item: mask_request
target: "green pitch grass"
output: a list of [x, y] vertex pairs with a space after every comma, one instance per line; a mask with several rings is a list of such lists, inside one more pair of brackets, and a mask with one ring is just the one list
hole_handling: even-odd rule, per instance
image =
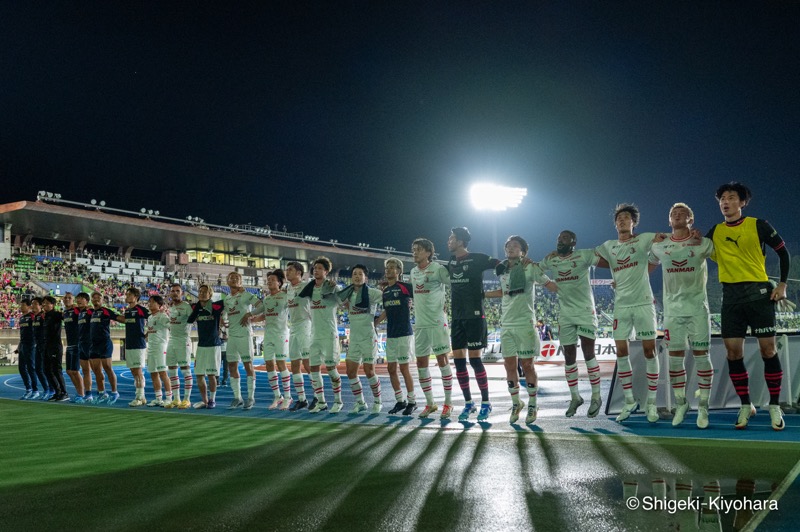
[[652, 478], [694, 478], [696, 491], [709, 479], [752, 478], [765, 485], [782, 481], [798, 459], [796, 444], [780, 443], [563, 434], [436, 430], [212, 416], [29, 403], [0, 400], [0, 465], [0, 527], [5, 530], [294, 530], [513, 530], [660, 529], [672, 515], [626, 511], [622, 499], [622, 480], [637, 479], [645, 492]]

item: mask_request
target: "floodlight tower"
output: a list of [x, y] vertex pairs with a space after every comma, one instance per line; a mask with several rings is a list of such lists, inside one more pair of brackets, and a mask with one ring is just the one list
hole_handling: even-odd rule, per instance
[[[527, 188], [510, 187], [488, 183], [476, 183], [470, 189], [470, 196], [472, 203], [476, 210], [481, 211], [488, 211], [492, 213], [499, 213], [511, 209], [516, 208], [527, 194]], [[497, 214], [492, 216], [493, 238], [493, 245], [492, 254], [498, 258], [502, 257], [498, 248], [497, 229]]]

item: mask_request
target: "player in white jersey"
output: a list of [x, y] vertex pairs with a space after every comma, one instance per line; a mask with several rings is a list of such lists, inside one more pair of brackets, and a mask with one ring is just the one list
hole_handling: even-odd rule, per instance
[[291, 389], [291, 374], [286, 365], [289, 355], [288, 296], [286, 292], [281, 289], [285, 280], [284, 272], [280, 269], [275, 269], [267, 275], [267, 290], [263, 300], [264, 318], [265, 324], [264, 328], [263, 353], [270, 386], [273, 392], [273, 401], [269, 407], [270, 410], [278, 409], [283, 410], [288, 410], [292, 404]]
[[620, 204], [615, 208], [614, 218], [618, 239], [607, 241], [596, 248], [595, 252], [609, 264], [615, 284], [614, 323], [613, 336], [616, 344], [618, 376], [622, 385], [626, 403], [616, 420], [622, 422], [638, 409], [638, 403], [632, 393], [632, 372], [629, 357], [628, 339], [634, 331], [641, 340], [646, 362], [648, 389], [646, 408], [647, 419], [652, 423], [658, 421], [659, 417], [655, 403], [659, 376], [659, 364], [655, 354], [656, 318], [653, 294], [649, 281], [650, 264], [649, 253], [656, 235], [652, 233], [633, 234], [639, 220], [639, 210], [634, 204]]
[[304, 368], [306, 373], [310, 373], [309, 364], [309, 352], [311, 337], [311, 326], [310, 299], [298, 297], [300, 292], [304, 286], [302, 280], [304, 273], [304, 266], [298, 262], [289, 262], [286, 267], [286, 278], [288, 282], [286, 288], [288, 298], [289, 322], [290, 331], [289, 342], [289, 355], [291, 367], [292, 381], [298, 400], [291, 406], [290, 411], [298, 411], [308, 407], [305, 391], [303, 374], [300, 366]]
[[600, 368], [595, 356], [595, 341], [598, 322], [592, 290], [589, 279], [589, 268], [598, 265], [601, 260], [592, 249], [576, 250], [577, 238], [574, 232], [565, 229], [558, 235], [556, 251], [544, 258], [541, 264], [542, 268], [553, 273], [555, 282], [558, 286], [559, 315], [558, 319], [559, 339], [564, 352], [565, 364], [565, 375], [571, 395], [571, 400], [565, 417], [572, 417], [584, 402], [578, 390], [577, 346], [579, 338], [592, 390], [590, 405], [587, 416], [591, 418], [598, 416], [602, 403], [600, 385]]
[[538, 412], [537, 396], [538, 390], [538, 379], [533, 362], [540, 349], [539, 337], [535, 328], [536, 319], [534, 308], [534, 282], [545, 286], [552, 291], [558, 290], [556, 284], [547, 277], [537, 263], [522, 261], [528, 254], [529, 245], [521, 236], [511, 235], [504, 245], [507, 259], [497, 266], [496, 271], [500, 279], [500, 289], [485, 292], [486, 298], [501, 297], [501, 345], [507, 377], [508, 389], [512, 399], [512, 409], [509, 422], [515, 424], [526, 405], [519, 398], [519, 387], [518, 360], [521, 362], [526, 379], [526, 385], [529, 401], [526, 424], [535, 423]]
[[[183, 300], [183, 292], [180, 284], [176, 283], [170, 286], [170, 302], [168, 310], [170, 321], [170, 331], [166, 357], [173, 396], [173, 401], [164, 407], [171, 408], [178, 408], [185, 409], [191, 406], [191, 393], [193, 386], [193, 378], [190, 366], [192, 351], [192, 345], [189, 335], [192, 326], [186, 322], [192, 311], [191, 305]], [[181, 401], [179, 369], [183, 377], [184, 389], [183, 401]]]
[[[237, 272], [230, 272], [226, 280], [231, 293], [224, 299], [225, 310], [228, 320], [228, 331], [227, 354], [231, 386], [234, 396], [229, 409], [234, 409], [242, 406], [247, 411], [255, 405], [255, 394], [256, 382], [253, 364], [253, 351], [252, 332], [250, 324], [251, 311], [257, 308], [260, 312], [263, 307], [257, 296], [245, 290], [242, 284], [242, 276]], [[242, 361], [247, 377], [247, 400], [243, 402], [241, 394], [240, 375], [238, 365]]]
[[373, 403], [370, 413], [377, 414], [381, 412], [382, 407], [380, 378], [374, 372], [374, 361], [378, 351], [378, 337], [375, 328], [375, 317], [378, 305], [382, 298], [382, 290], [370, 287], [366, 284], [368, 273], [366, 266], [357, 263], [351, 270], [352, 284], [341, 292], [341, 296], [348, 310], [350, 329], [350, 339], [346, 359], [346, 370], [352, 393], [355, 399], [355, 405], [349, 414], [357, 414], [367, 409], [367, 405], [363, 398], [362, 386], [358, 374], [359, 365], [362, 365], [364, 373], [368, 380], [373, 396]]
[[432, 261], [435, 251], [433, 243], [426, 238], [418, 238], [412, 244], [412, 253], [415, 266], [411, 271], [410, 278], [414, 293], [415, 324], [414, 329], [415, 352], [420, 385], [426, 399], [426, 406], [418, 416], [425, 419], [439, 407], [434, 403], [430, 372], [428, 368], [430, 355], [435, 355], [442, 375], [445, 398], [441, 418], [448, 419], [452, 411], [451, 387], [452, 375], [448, 357], [451, 351], [450, 344], [450, 337], [445, 310], [446, 289], [451, 281], [448, 269], [437, 262]]
[[343, 407], [341, 395], [341, 377], [337, 368], [340, 356], [338, 336], [337, 311], [341, 302], [335, 282], [326, 279], [332, 268], [332, 262], [327, 257], [318, 257], [313, 263], [313, 278], [300, 292], [299, 297], [309, 298], [312, 321], [312, 339], [309, 351], [310, 372], [315, 396], [308, 408], [311, 413], [318, 413], [328, 409], [325, 399], [320, 366], [325, 365], [329, 375], [334, 396], [334, 402], [330, 409], [330, 413], [339, 413]]
[[673, 233], [668, 239], [654, 243], [651, 252], [651, 263], [662, 265], [663, 273], [664, 338], [669, 355], [669, 375], [676, 401], [676, 409], [672, 424], [676, 426], [681, 424], [689, 407], [685, 392], [686, 378], [684, 355], [686, 348], [692, 348], [698, 381], [699, 399], [697, 422], [698, 428], [708, 428], [708, 402], [713, 375], [713, 370], [708, 352], [710, 343], [710, 319], [706, 288], [708, 274], [706, 260], [713, 253], [713, 242], [707, 238], [697, 238], [692, 234], [693, 212], [685, 203], [675, 203], [670, 210], [668, 219]]
[[[167, 373], [166, 350], [168, 342], [170, 325], [170, 317], [163, 311], [164, 301], [160, 295], [154, 295], [149, 298], [148, 305], [149, 315], [146, 326], [147, 348], [147, 367], [153, 383], [155, 397], [147, 406], [164, 406], [173, 400], [170, 381]], [[162, 383], [166, 393], [166, 404], [162, 396]]]

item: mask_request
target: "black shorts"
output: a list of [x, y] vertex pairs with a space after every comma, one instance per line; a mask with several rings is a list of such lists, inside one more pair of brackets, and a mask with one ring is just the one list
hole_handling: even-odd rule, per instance
[[774, 337], [776, 333], [775, 303], [769, 297], [759, 300], [741, 303], [727, 304], [723, 303], [721, 311], [721, 332], [723, 338], [746, 338], [748, 326], [750, 327], [751, 335], [757, 337]]
[[90, 358], [91, 344], [79, 344], [78, 349], [79, 359], [82, 360], [88, 361]]
[[79, 350], [78, 346], [66, 346], [66, 367], [67, 371], [77, 371], [80, 369], [79, 360]]
[[476, 319], [463, 319], [453, 320], [451, 330], [451, 342], [453, 350], [462, 349], [475, 350], [487, 348], [487, 327], [485, 319], [481, 318]]

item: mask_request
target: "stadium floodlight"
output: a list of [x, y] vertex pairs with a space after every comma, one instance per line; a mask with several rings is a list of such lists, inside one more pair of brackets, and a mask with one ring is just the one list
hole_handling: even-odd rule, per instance
[[160, 214], [160, 213], [157, 209], [155, 212], [154, 210], [154, 215], [157, 216], [161, 215]]
[[492, 184], [493, 183], [479, 183], [473, 185], [470, 190], [470, 195], [473, 206], [478, 210], [485, 211], [493, 211], [498, 212], [517, 207], [527, 194], [527, 188], [510, 187]]
[[60, 199], [62, 198], [61, 194], [55, 193], [57, 194], [54, 194], [55, 199]]
[[141, 208], [140, 211], [141, 214], [144, 214], [148, 211], [144, 208]]
[[37, 196], [44, 196], [46, 195], [46, 191], [41, 190], [43, 191], [38, 191]]
[[100, 206], [102, 207], [106, 206], [106, 202], [103, 200], [102, 199], [99, 203]]
[[91, 202], [90, 200], [91, 205], [95, 205], [97, 204], [97, 200], [95, 199], [91, 199]]

